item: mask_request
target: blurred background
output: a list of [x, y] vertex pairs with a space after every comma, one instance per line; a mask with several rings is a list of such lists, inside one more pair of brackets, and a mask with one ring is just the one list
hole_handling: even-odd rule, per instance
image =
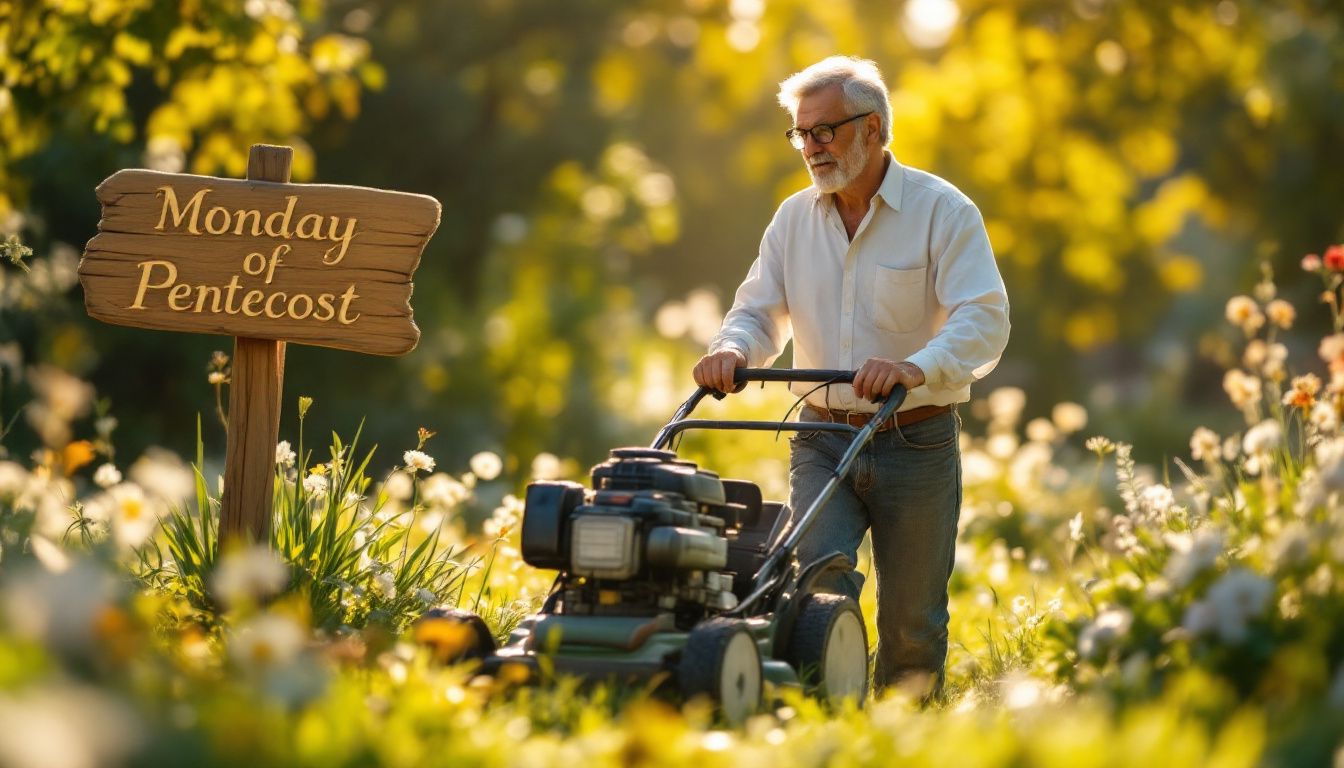
[[[225, 442], [208, 376], [212, 351], [232, 352], [232, 339], [107, 326], [87, 318], [75, 274], [82, 246], [97, 230], [96, 184], [118, 169], [135, 166], [241, 178], [250, 143], [285, 143], [297, 148], [294, 179], [422, 192], [443, 202], [443, 218], [416, 274], [413, 303], [422, 341], [399, 359], [289, 345], [281, 438], [295, 432], [297, 396], [316, 398], [307, 425], [317, 437], [363, 425], [366, 441], [388, 447], [374, 461], [391, 467], [422, 425], [440, 434], [429, 447], [443, 465], [458, 467], [484, 449], [504, 456], [506, 475], [526, 479], [539, 455], [586, 468], [615, 444], [644, 443], [693, 387], [688, 373], [723, 316], [778, 202], [809, 183], [801, 161], [782, 136], [791, 121], [774, 100], [779, 80], [836, 52], [875, 59], [892, 89], [895, 157], [949, 179], [980, 206], [1012, 300], [1013, 335], [1002, 364], [975, 392], [1011, 385], [1027, 391], [1026, 417], [1048, 415], [1057, 401], [1080, 402], [1092, 416], [1087, 431], [1134, 442], [1138, 453], [1184, 444], [1199, 423], [1224, 432], [1239, 419], [1222, 394], [1221, 373], [1239, 355], [1222, 317], [1226, 296], [1250, 290], [1266, 262], [1280, 274], [1340, 239], [1344, 181], [1334, 160], [1344, 142], [1344, 10], [1333, 0], [1120, 2], [1104, 0], [828, 0], [480, 0], [476, 2], [38, 0], [0, 4], [0, 236], [10, 237], [0, 275], [0, 446], [14, 461], [115, 424], [117, 452], [134, 457], [153, 445], [191, 456], [201, 413], [207, 454], [222, 457]], [[1292, 360], [1311, 361], [1327, 310], [1308, 286], [1287, 283], [1310, 331], [1284, 338]], [[788, 399], [750, 406], [779, 419]], [[703, 452], [746, 450], [726, 441]]]

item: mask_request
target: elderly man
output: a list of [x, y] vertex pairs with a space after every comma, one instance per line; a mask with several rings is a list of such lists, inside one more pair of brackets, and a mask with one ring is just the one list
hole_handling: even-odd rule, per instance
[[[737, 366], [768, 367], [793, 336], [794, 367], [857, 370], [852, 387], [836, 385], [808, 394], [802, 419], [863, 425], [897, 383], [910, 391], [900, 411], [879, 430], [825, 510], [800, 544], [797, 557], [805, 563], [837, 550], [855, 559], [864, 534], [871, 528], [877, 591], [875, 688], [909, 687], [926, 700], [941, 692], [947, 645], [947, 586], [952, 569], [962, 493], [956, 404], [969, 400], [970, 384], [994, 368], [1006, 344], [1009, 330], [1009, 304], [980, 213], [965, 195], [942, 178], [900, 164], [887, 149], [893, 133], [888, 91], [873, 61], [832, 56], [784, 80], [778, 98], [795, 121], [786, 136], [806, 164], [814, 185], [784, 200], [766, 230], [759, 251], [715, 339], [692, 373], [697, 384], [728, 392]], [[791, 439], [790, 506], [797, 516], [820, 493], [849, 441], [845, 434], [805, 430]], [[852, 570], [830, 588], [858, 600], [864, 576]]]

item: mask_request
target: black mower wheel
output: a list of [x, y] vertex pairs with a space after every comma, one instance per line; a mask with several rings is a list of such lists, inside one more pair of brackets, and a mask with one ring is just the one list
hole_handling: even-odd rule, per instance
[[497, 648], [494, 637], [483, 619], [472, 612], [455, 608], [439, 607], [425, 611], [414, 623], [413, 635], [416, 642], [430, 648], [436, 661], [447, 664], [451, 664], [469, 660], [482, 660], [494, 653]]
[[760, 654], [754, 639], [743, 621], [719, 617], [699, 624], [690, 633], [678, 667], [678, 682], [682, 694], [688, 698], [702, 694], [710, 696], [729, 723], [740, 723], [759, 709], [762, 695], [763, 675]]
[[868, 649], [866, 629], [861, 611], [854, 600], [845, 595], [814, 593], [806, 596], [793, 626], [789, 644], [788, 661], [798, 671], [806, 691], [835, 705], [848, 698], [854, 698], [862, 706], [868, 694]]

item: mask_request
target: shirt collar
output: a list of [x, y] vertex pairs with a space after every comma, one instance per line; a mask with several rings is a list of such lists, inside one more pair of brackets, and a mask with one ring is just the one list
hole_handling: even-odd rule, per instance
[[[893, 210], [900, 212], [903, 196], [903, 182], [904, 178], [903, 167], [889, 150], [885, 150], [885, 155], [889, 161], [885, 175], [874, 197], [879, 198]], [[830, 207], [834, 205], [831, 194], [821, 192], [813, 187], [813, 204]]]

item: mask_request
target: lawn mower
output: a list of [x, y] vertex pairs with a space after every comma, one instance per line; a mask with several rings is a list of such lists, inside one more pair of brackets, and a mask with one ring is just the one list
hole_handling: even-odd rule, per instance
[[[806, 564], [794, 559], [799, 540], [817, 519], [879, 424], [896, 411], [906, 394], [900, 384], [861, 429], [846, 423], [691, 419], [690, 414], [705, 397], [725, 395], [701, 386], [677, 411], [648, 448], [617, 448], [591, 471], [591, 489], [566, 481], [533, 482], [527, 487], [521, 531], [521, 553], [527, 564], [559, 573], [539, 612], [522, 620], [500, 648], [479, 616], [453, 608], [433, 608], [417, 621], [416, 638], [432, 646], [437, 638], [458, 637], [450, 660], [480, 659], [483, 673], [569, 674], [592, 680], [663, 678], [686, 697], [709, 695], [729, 721], [739, 722], [760, 706], [765, 680], [779, 687], [797, 687], [833, 703], [852, 697], [861, 704], [868, 692], [868, 645], [862, 613], [852, 598], [819, 590], [818, 580], [825, 572], [851, 570], [855, 564], [839, 551]], [[796, 519], [784, 503], [764, 500], [756, 483], [722, 478], [668, 450], [676, 436], [689, 429], [831, 431], [852, 433], [853, 439], [818, 498]], [[853, 383], [853, 371], [738, 369], [734, 377], [739, 389], [750, 382]]]

